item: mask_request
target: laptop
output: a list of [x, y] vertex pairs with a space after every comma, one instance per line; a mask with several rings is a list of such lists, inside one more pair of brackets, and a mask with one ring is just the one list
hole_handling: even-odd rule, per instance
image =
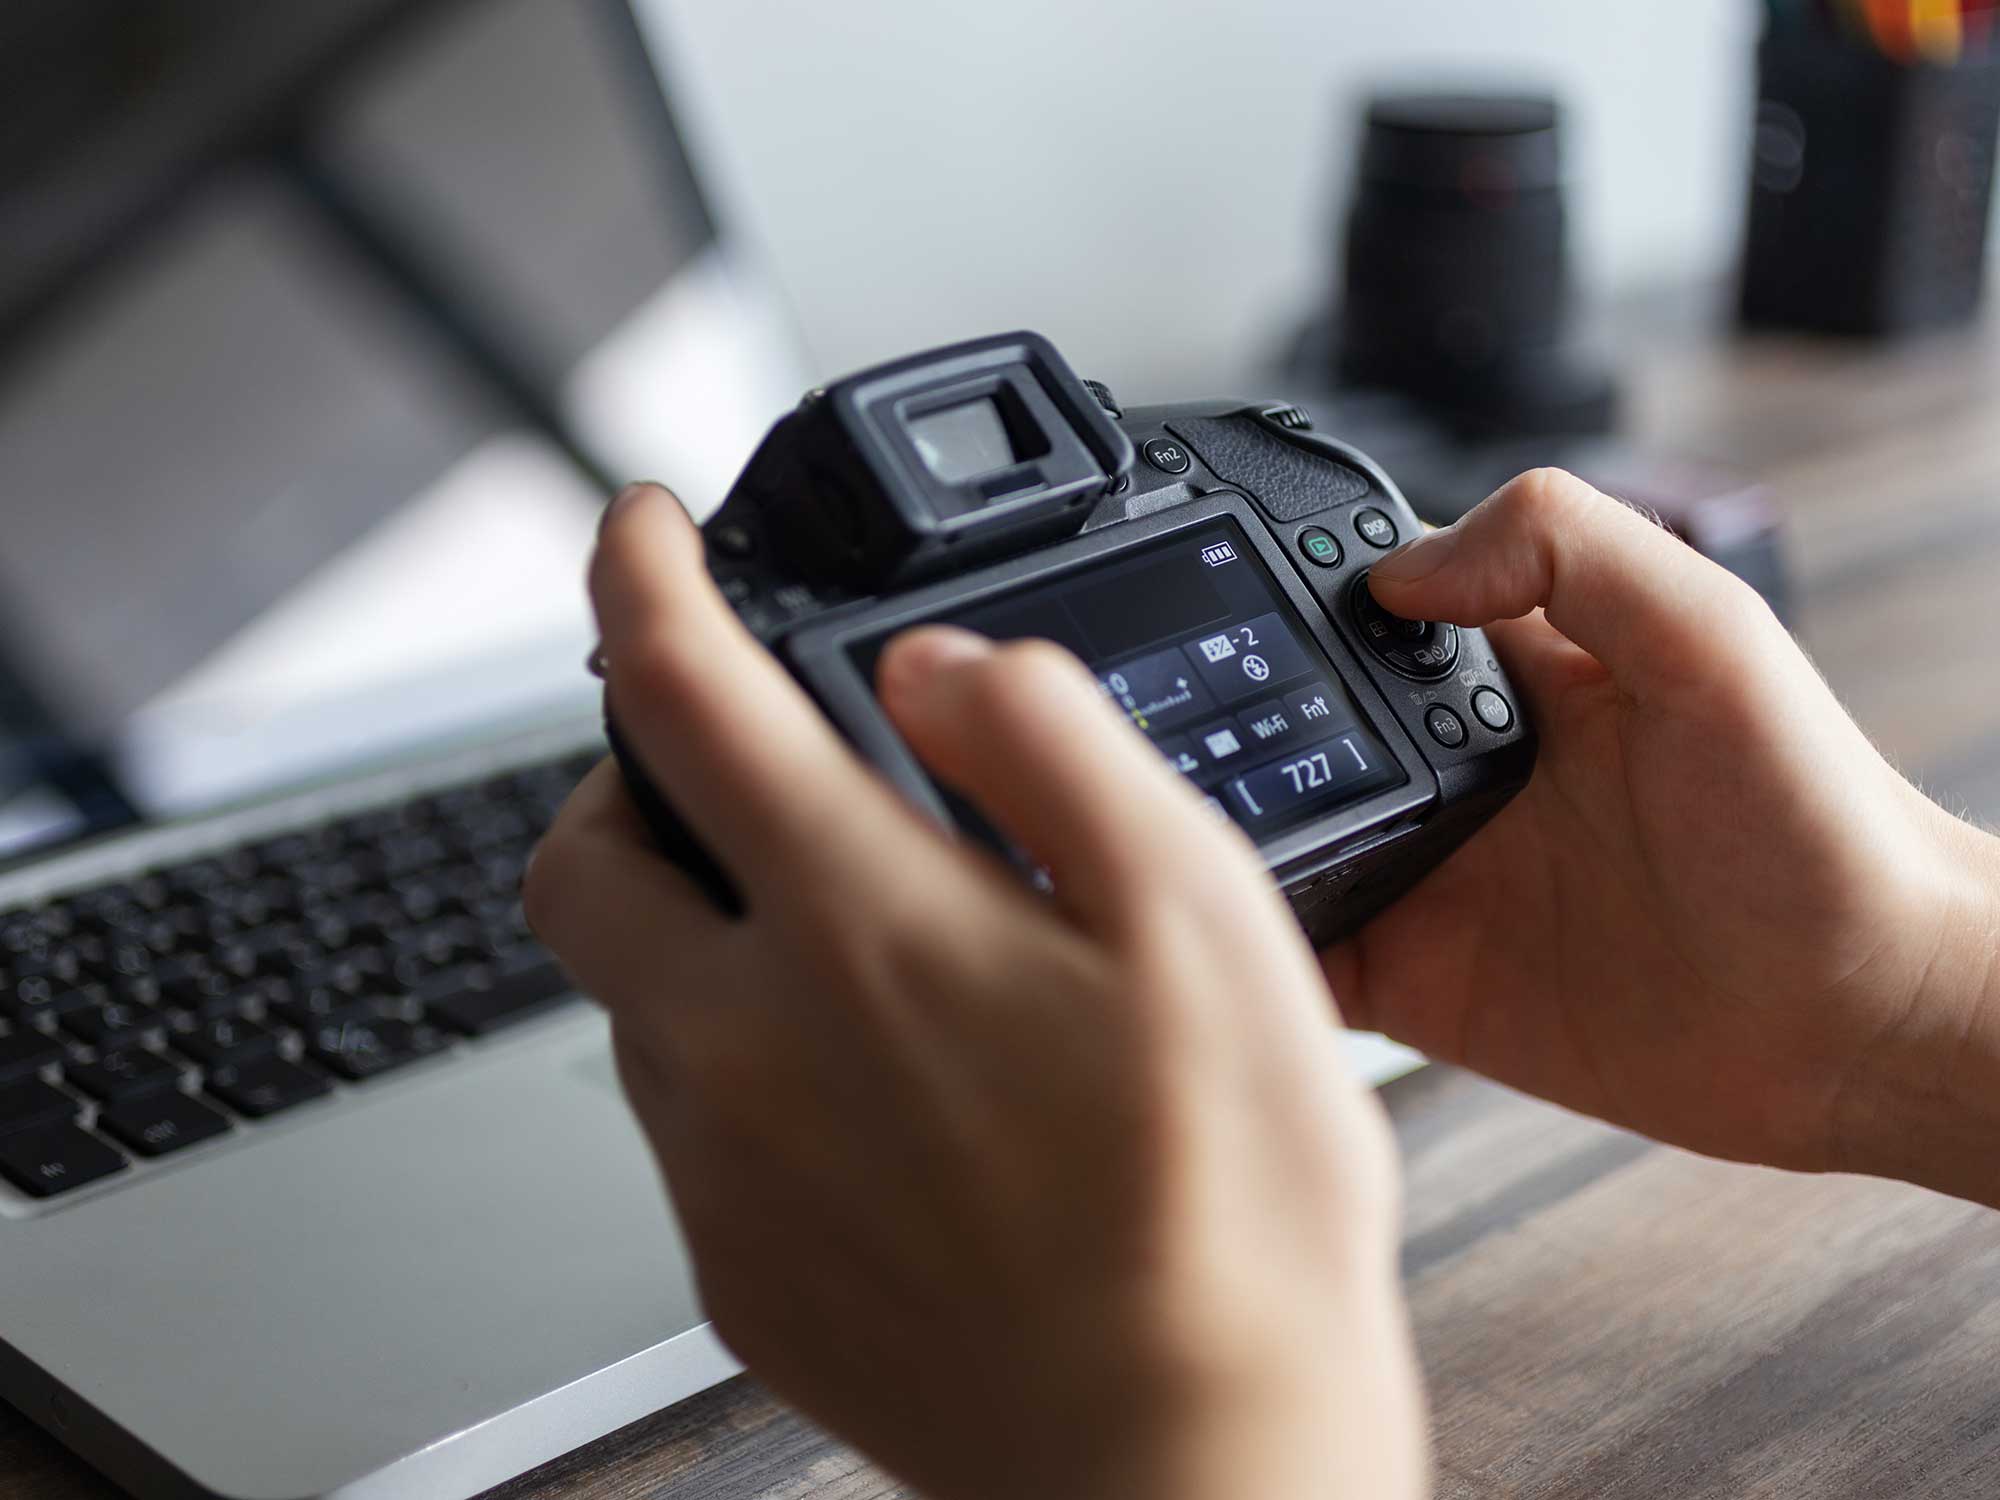
[[618, 1093], [604, 1026], [522, 925], [517, 882], [532, 842], [600, 748], [582, 573], [609, 476], [653, 475], [712, 505], [768, 420], [806, 384], [774, 302], [709, 214], [658, 78], [659, 38], [619, 6], [518, 0], [19, 0], [0, 13], [0, 85], [11, 102], [0, 150], [0, 1395], [137, 1496], [467, 1497], [733, 1373], [707, 1327], [653, 1162]]

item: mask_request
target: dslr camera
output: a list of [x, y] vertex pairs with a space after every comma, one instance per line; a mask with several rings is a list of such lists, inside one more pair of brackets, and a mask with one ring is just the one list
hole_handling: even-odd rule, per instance
[[[1418, 521], [1389, 478], [1359, 451], [1316, 431], [1306, 412], [1285, 403], [1218, 401], [1122, 410], [1105, 386], [1079, 379], [1047, 339], [1024, 332], [975, 340], [881, 365], [812, 392], [768, 433], [704, 533], [710, 571], [736, 612], [867, 760], [928, 814], [1030, 866], [967, 805], [929, 779], [873, 696], [874, 664], [892, 635], [923, 622], [948, 622], [997, 638], [1046, 637], [1084, 660], [1108, 699], [1209, 802], [1251, 838], [1316, 944], [1349, 934], [1437, 865], [1518, 792], [1532, 769], [1535, 744], [1518, 699], [1481, 632], [1387, 614], [1365, 585], [1370, 562], [1417, 533]], [[608, 739], [660, 847], [728, 913], [742, 913], [740, 890], [650, 784], [607, 711]]]

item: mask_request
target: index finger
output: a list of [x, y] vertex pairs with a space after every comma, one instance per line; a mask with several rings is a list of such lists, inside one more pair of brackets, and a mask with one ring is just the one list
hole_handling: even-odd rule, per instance
[[1369, 585], [1382, 605], [1407, 618], [1446, 620], [1473, 627], [1523, 616], [1540, 606], [1549, 624], [1601, 662], [1627, 692], [1640, 698], [1710, 686], [1723, 668], [1756, 654], [1747, 647], [1783, 631], [1749, 587], [1648, 519], [1561, 470], [1537, 470], [1516, 478], [1449, 528], [1418, 538], [1371, 568]]
[[750, 904], [880, 878], [887, 867], [907, 867], [938, 846], [910, 808], [863, 764], [775, 659], [738, 620], [707, 574], [699, 533], [673, 496], [659, 486], [633, 486], [607, 511], [589, 581], [603, 638], [606, 680], [621, 734], [667, 802], [734, 877]]

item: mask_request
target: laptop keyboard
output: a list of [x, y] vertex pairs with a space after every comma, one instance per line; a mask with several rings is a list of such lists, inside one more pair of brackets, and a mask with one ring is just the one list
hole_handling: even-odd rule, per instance
[[460, 1038], [483, 1036], [575, 998], [553, 958], [530, 937], [518, 893], [530, 848], [596, 755], [579, 754], [259, 840], [0, 915], [0, 1177], [34, 1197], [51, 1197], [127, 1169], [132, 1159], [164, 1157], [447, 1050]]

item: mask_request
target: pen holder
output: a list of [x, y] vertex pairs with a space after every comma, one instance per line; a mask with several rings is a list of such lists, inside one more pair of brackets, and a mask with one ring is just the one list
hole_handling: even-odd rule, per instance
[[1818, 27], [1772, 27], [1759, 48], [1757, 117], [1740, 311], [1744, 325], [1883, 337], [1962, 323], [1971, 318], [1981, 301], [2000, 115], [2000, 58], [1990, 56], [1950, 66], [1898, 62]]

